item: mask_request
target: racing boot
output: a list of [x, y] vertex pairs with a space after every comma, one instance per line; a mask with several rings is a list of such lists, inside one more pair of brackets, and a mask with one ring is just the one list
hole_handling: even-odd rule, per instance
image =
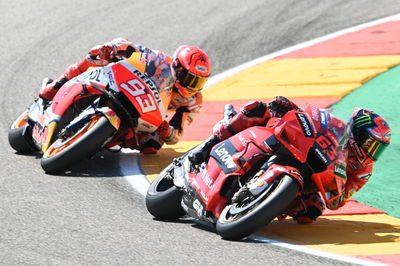
[[160, 138], [158, 134], [149, 134], [145, 133], [143, 134], [138, 134], [137, 137], [139, 144], [139, 150], [141, 154], [156, 154], [162, 146], [164, 143], [162, 139]]
[[221, 140], [214, 136], [210, 136], [208, 139], [191, 151], [189, 155], [188, 156], [189, 161], [194, 165], [199, 165], [207, 160], [214, 145], [215, 145], [221, 141]]
[[68, 79], [63, 76], [61, 76], [61, 77], [53, 81], [51, 78], [44, 78], [41, 88], [39, 92], [39, 97], [43, 98], [43, 99], [51, 101], [54, 97], [58, 91], [68, 80]]

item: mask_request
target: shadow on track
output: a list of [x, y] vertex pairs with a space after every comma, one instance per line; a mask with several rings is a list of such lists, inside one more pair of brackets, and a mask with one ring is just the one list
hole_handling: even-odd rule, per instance
[[[65, 176], [81, 178], [89, 177], [104, 178], [111, 178], [117, 176], [121, 176], [121, 173], [119, 169], [119, 160], [120, 152], [102, 151], [103, 152], [96, 153], [93, 157], [85, 159], [66, 170], [54, 174], [46, 173], [47, 175], [56, 176]], [[38, 164], [40, 164], [40, 159], [42, 155], [40, 153], [26, 154], [15, 152], [16, 155], [21, 156], [28, 157], [32, 157], [32, 159], [36, 159]]]
[[400, 228], [396, 225], [391, 224], [365, 221], [358, 221], [353, 218], [350, 214], [348, 219], [342, 219], [338, 220], [321, 217], [315, 222], [311, 224], [299, 225], [295, 222], [289, 220], [282, 222], [276, 220], [256, 233], [259, 235], [281, 241], [295, 243], [299, 245], [313, 245], [332, 244], [336, 245], [353, 244], [364, 244], [381, 243], [396, 242], [400, 241]]

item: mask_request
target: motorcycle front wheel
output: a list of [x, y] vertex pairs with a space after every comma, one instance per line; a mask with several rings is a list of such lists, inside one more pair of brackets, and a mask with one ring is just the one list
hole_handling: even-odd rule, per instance
[[108, 119], [102, 116], [93, 116], [85, 125], [74, 134], [66, 139], [58, 138], [46, 151], [41, 160], [41, 166], [46, 173], [55, 173], [64, 170], [85, 158], [92, 155], [101, 148], [104, 143], [114, 134], [115, 128], [109, 123]]
[[35, 151], [33, 141], [29, 131], [30, 127], [28, 123], [28, 113], [29, 112], [25, 111], [13, 122], [8, 131], [8, 140], [11, 147], [15, 150], [20, 153], [31, 153]]
[[181, 206], [181, 202], [183, 194], [183, 192], [176, 187], [173, 182], [173, 178], [171, 175], [170, 171], [173, 170], [173, 165], [172, 163], [163, 170], [160, 174], [150, 185], [147, 192], [146, 197], [146, 207], [149, 212], [153, 216], [158, 219], [165, 220], [177, 219], [183, 216], [185, 213]]
[[258, 197], [251, 199], [244, 199], [238, 203], [228, 205], [224, 208], [219, 217], [216, 225], [217, 233], [222, 236], [222, 238], [230, 240], [239, 240], [255, 232], [265, 225], [271, 222], [276, 217], [281, 214], [284, 209], [293, 201], [297, 193], [300, 189], [298, 182], [288, 175], [284, 175], [284, 176], [272, 184], [263, 192]]

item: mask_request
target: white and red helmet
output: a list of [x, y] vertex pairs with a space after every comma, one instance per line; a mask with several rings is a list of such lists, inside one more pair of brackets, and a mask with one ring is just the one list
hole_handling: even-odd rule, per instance
[[211, 73], [211, 63], [209, 58], [207, 54], [201, 49], [195, 46], [184, 45], [177, 48], [173, 56], [173, 61], [171, 66], [172, 74], [175, 80], [174, 84], [180, 94], [185, 97], [189, 97], [202, 90]]

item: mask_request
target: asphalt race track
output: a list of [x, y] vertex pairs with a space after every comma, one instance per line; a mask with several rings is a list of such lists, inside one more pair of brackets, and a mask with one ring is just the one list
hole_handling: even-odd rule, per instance
[[241, 264], [256, 265], [345, 265], [345, 263], [302, 253], [255, 241], [230, 242], [221, 240], [209, 226], [196, 223], [189, 219], [179, 222], [161, 223], [152, 219], [145, 209], [143, 196], [129, 186], [118, 168], [120, 157], [129, 155], [104, 152], [60, 175], [44, 175], [37, 157], [16, 154], [8, 145], [7, 134], [9, 125], [29, 104], [38, 91], [43, 76], [56, 77], [70, 64], [82, 58], [91, 47], [121, 36], [154, 49], [160, 49], [172, 54], [175, 48], [182, 44], [198, 45], [208, 52], [213, 62], [213, 73], [217, 74], [235, 66], [284, 48], [349, 27], [400, 12], [400, 1], [393, 0], [303, 1], [279, 0], [227, 1], [213, 0], [191, 1], [119, 1], [76, 1], [4, 1], [0, 2], [0, 29], [1, 69], [0, 73], [1, 103], [0, 121], [1, 125], [0, 182], [0, 260], [2, 265], [186, 265], [237, 265]]

